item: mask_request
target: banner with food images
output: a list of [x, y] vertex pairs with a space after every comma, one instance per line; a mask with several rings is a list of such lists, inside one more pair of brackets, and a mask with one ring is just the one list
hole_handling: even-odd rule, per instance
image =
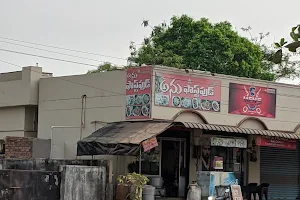
[[230, 83], [229, 88], [229, 105], [228, 112], [231, 114], [246, 115], [253, 116], [257, 116], [271, 118], [275, 118], [276, 112], [276, 89], [272, 88], [262, 87], [251, 85], [247, 85], [234, 83]]
[[160, 106], [174, 107], [188, 109], [210, 111], [216, 112], [220, 112], [221, 88], [221, 81], [197, 77], [182, 75], [167, 74], [161, 73], [155, 73], [155, 105]]
[[151, 91], [152, 67], [150, 66], [146, 66], [142, 67], [132, 68], [127, 69], [126, 78], [126, 118], [127, 120], [134, 119], [149, 119], [151, 115]]

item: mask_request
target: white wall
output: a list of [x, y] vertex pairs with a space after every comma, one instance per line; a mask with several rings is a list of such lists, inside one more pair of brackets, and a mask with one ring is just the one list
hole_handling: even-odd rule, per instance
[[42, 74], [42, 68], [38, 67], [25, 67], [20, 71], [0, 74], [0, 139], [3, 139], [7, 136], [36, 137], [37, 135], [36, 130], [33, 129], [34, 110], [37, 108], [38, 100], [38, 82]]
[[[22, 72], [14, 72], [9, 73], [2, 76], [0, 74], [0, 107], [14, 106], [27, 105], [38, 105], [38, 82], [42, 75], [42, 68], [38, 67], [24, 67]], [[21, 77], [20, 74], [21, 73]]]
[[[80, 127], [82, 95], [86, 95], [86, 118], [85, 127], [82, 131], [82, 137], [86, 137], [95, 131], [95, 125], [90, 123], [93, 121], [102, 121], [106, 122], [121, 121], [125, 119], [125, 97], [126, 71], [116, 71], [112, 72], [81, 75], [56, 78], [44, 78], [40, 80], [39, 87], [39, 119], [38, 138], [51, 139], [51, 126], [71, 126]], [[76, 144], [80, 137], [80, 128], [55, 128], [53, 131], [53, 158], [76, 158]], [[96, 130], [105, 124], [101, 123], [96, 125]]]
[[0, 106], [0, 139], [4, 139], [7, 136], [24, 136], [25, 111], [25, 107], [20, 106], [18, 107], [8, 107], [2, 108]]

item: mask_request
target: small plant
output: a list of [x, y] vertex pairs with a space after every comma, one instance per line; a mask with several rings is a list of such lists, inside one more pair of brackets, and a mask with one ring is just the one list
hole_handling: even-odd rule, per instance
[[143, 188], [149, 181], [149, 179], [145, 176], [140, 174], [134, 173], [129, 173], [126, 175], [120, 175], [117, 180], [120, 185], [128, 186], [131, 187], [132, 191], [127, 197], [126, 199], [128, 199], [129, 196], [131, 200], [141, 200], [142, 198], [142, 192]]

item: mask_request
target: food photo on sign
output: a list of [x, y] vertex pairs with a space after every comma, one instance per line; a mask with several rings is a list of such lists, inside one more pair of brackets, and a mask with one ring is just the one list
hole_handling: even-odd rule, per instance
[[276, 114], [276, 89], [272, 88], [262, 87], [251, 85], [247, 85], [234, 83], [230, 83], [229, 88], [229, 104], [228, 113], [233, 114], [255, 116], [271, 118], [275, 118]]
[[126, 108], [125, 113], [126, 119], [149, 119], [151, 114], [151, 85], [152, 71], [152, 67], [150, 66], [145, 66], [147, 67], [143, 67], [131, 68], [127, 69], [126, 86]]
[[213, 80], [204, 78], [195, 77], [180, 75], [169, 74], [159, 73], [155, 73], [155, 105], [160, 106], [172, 107], [188, 109], [208, 111], [216, 112], [220, 112], [221, 88], [221, 81], [217, 80]]

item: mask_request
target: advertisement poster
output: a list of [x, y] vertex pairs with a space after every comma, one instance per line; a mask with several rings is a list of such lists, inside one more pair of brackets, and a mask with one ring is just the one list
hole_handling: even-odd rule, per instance
[[268, 138], [260, 136], [257, 136], [256, 139], [256, 145], [259, 146], [264, 146], [278, 148], [294, 150], [296, 150], [297, 146], [297, 144], [295, 140], [282, 140], [275, 138]]
[[151, 138], [147, 140], [142, 142], [142, 147], [143, 145], [144, 152], [146, 152], [158, 146], [158, 143], [156, 137], [152, 137], [154, 138]]
[[223, 170], [223, 157], [215, 156], [214, 159], [214, 169], [217, 170]]
[[216, 112], [220, 112], [221, 88], [221, 81], [208, 79], [204, 78], [194, 77], [182, 75], [167, 74], [161, 73], [156, 73], [155, 78], [155, 105], [159, 106], [174, 107], [188, 109], [210, 111]]
[[234, 114], [254, 116], [264, 117], [271, 118], [275, 118], [276, 112], [276, 89], [272, 88], [261, 87], [248, 85], [238, 84], [234, 83], [230, 83], [229, 90], [229, 106], [228, 111], [230, 114]]
[[131, 68], [127, 69], [126, 80], [126, 118], [127, 120], [136, 119], [149, 119], [151, 114], [151, 87], [152, 71], [152, 67], [150, 66], [145, 66], [147, 67], [143, 67]]

